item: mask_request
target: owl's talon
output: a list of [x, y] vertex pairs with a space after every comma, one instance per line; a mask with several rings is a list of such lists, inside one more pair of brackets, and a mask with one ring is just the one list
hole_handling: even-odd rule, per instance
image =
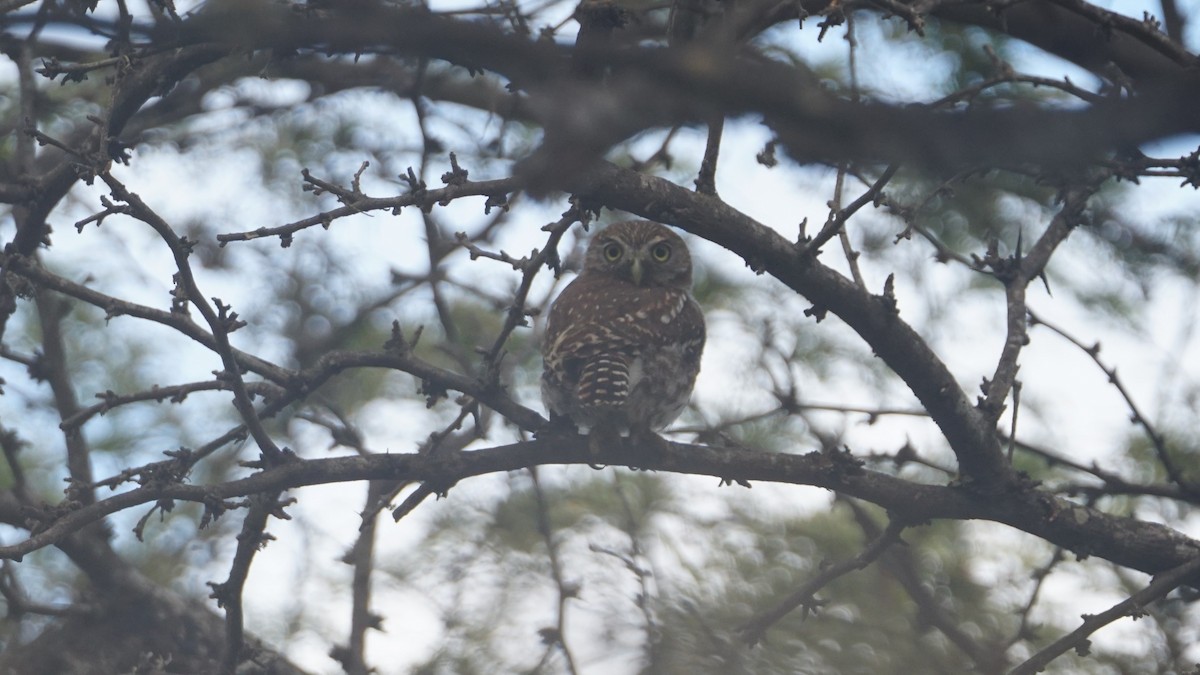
[[591, 430], [588, 436], [589, 455], [593, 458], [602, 456], [615, 446], [619, 446], [621, 439], [618, 433], [610, 427], [602, 427]]
[[[660, 462], [667, 452], [670, 445], [668, 441], [649, 429], [638, 429], [632, 431], [629, 438], [629, 447], [639, 459], [645, 459], [651, 464]], [[651, 470], [644, 466], [642, 467], [630, 467], [638, 470]]]

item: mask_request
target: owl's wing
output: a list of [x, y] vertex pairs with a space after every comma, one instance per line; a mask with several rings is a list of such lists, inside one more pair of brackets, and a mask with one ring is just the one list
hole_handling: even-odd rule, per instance
[[688, 368], [696, 368], [705, 339], [703, 314], [687, 292], [679, 290], [657, 289], [653, 292], [631, 294], [621, 299], [609, 292], [600, 301], [591, 303], [592, 312], [577, 311], [588, 304], [567, 304], [576, 309], [561, 313], [551, 312], [544, 352], [547, 375], [573, 391], [582, 405], [621, 405], [631, 389], [631, 368], [639, 352], [647, 345], [680, 345]]
[[571, 390], [583, 405], [619, 405], [628, 394], [629, 368], [638, 351], [635, 335], [627, 331], [594, 322], [585, 322], [569, 326], [555, 336], [545, 357], [546, 374]]

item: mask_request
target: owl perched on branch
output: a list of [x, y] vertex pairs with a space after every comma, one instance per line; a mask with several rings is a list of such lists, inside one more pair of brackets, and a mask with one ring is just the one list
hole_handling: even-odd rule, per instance
[[663, 446], [657, 434], [673, 421], [688, 403], [698, 371], [706, 335], [703, 313], [691, 294], [692, 268], [690, 254], [683, 240], [666, 226], [646, 221], [614, 223], [596, 234], [586, 252], [583, 270], [561, 293], [550, 309], [542, 350], [543, 360], [542, 396], [554, 422], [565, 416], [587, 435], [593, 455], [627, 435], [634, 447]]

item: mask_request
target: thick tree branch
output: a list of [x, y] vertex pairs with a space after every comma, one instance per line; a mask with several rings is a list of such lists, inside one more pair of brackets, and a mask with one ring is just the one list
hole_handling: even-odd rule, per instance
[[[72, 364], [68, 356], [62, 323], [68, 308], [64, 300], [52, 292], [39, 288], [36, 293], [37, 307], [42, 333], [42, 356], [37, 363], [37, 373], [47, 381], [52, 391], [60, 419], [67, 420], [77, 415], [80, 409], [72, 376]], [[66, 464], [70, 478], [74, 483], [70, 491], [71, 497], [90, 504], [96, 498], [92, 489], [93, 478], [89, 445], [79, 429], [63, 425], [63, 429], [66, 448]]]
[[[983, 163], [1031, 162], [1059, 168], [1098, 159], [1108, 152], [1172, 134], [1198, 130], [1195, 118], [1188, 112], [1200, 104], [1200, 79], [1171, 61], [1169, 69], [1160, 68], [1136, 97], [1100, 102], [1085, 110], [1028, 109], [941, 111], [845, 101], [822, 89], [817, 81], [782, 63], [733, 59], [700, 45], [669, 49], [598, 45], [572, 48], [507, 34], [490, 26], [421, 13], [375, 7], [308, 20], [298, 13], [258, 5], [253, 12], [238, 8], [236, 21], [218, 11], [203, 13], [184, 23], [178, 36], [185, 41], [216, 41], [261, 49], [317, 49], [360, 53], [364, 50], [427, 57], [475, 69], [480, 63], [530, 92], [530, 108], [545, 127], [548, 157], [532, 157], [525, 170], [539, 182], [547, 179], [557, 155], [570, 149], [582, 164], [622, 139], [649, 128], [703, 122], [715, 115], [761, 114], [793, 156], [805, 161], [859, 159], [917, 164], [943, 170]], [[610, 69], [605, 89], [598, 89], [566, 64], [590, 63]]]
[[[801, 455], [767, 453], [732, 448], [670, 443], [659, 459], [634, 449], [614, 449], [598, 457], [591, 453], [585, 436], [550, 437], [477, 451], [425, 454], [393, 454], [290, 461], [258, 472], [245, 478], [212, 485], [159, 484], [136, 488], [64, 514], [41, 524], [27, 540], [0, 548], [0, 558], [14, 559], [62, 540], [86, 524], [127, 508], [164, 499], [204, 503], [305, 486], [364, 480], [402, 480], [451, 485], [470, 477], [546, 464], [617, 464], [667, 472], [712, 476], [727, 481], [759, 481], [821, 487], [874, 503], [909, 523], [944, 518], [960, 520], [983, 519], [1006, 524], [1084, 556], [1092, 555], [1154, 575], [1190, 561], [1200, 550], [1200, 543], [1167, 526], [1110, 514], [1065, 500], [1032, 488], [1016, 489], [1002, 496], [980, 495], [965, 487], [918, 484], [863, 468], [853, 456], [839, 452], [815, 452]], [[0, 501], [0, 521], [20, 523], [29, 517], [16, 504]]]
[[583, 177], [563, 187], [614, 208], [678, 226], [722, 246], [742, 257], [751, 269], [770, 274], [814, 303], [811, 313], [819, 317], [831, 311], [853, 328], [913, 391], [943, 433], [957, 456], [962, 473], [981, 483], [1003, 482], [1010, 474], [991, 424], [970, 402], [947, 367], [912, 328], [898, 316], [898, 309], [884, 297], [865, 293], [850, 281], [827, 267], [782, 236], [722, 202], [689, 191], [662, 179], [639, 174], [603, 162], [592, 167]]

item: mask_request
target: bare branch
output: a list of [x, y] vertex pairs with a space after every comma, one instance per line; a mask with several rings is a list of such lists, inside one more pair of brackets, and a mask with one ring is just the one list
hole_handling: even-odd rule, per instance
[[1091, 346], [1085, 345], [1064, 330], [1048, 322], [1038, 314], [1028, 309], [1031, 326], [1043, 325], [1080, 349], [1099, 367], [1129, 407], [1131, 414], [1131, 421], [1136, 425], [1142, 426], [1155, 449], [1156, 455], [1167, 474], [1168, 478], [1186, 492], [1194, 495], [1198, 488], [1182, 474], [1182, 470], [1171, 456], [1164, 437], [1141, 411], [1124, 385], [1117, 372], [1116, 368], [1107, 366], [1099, 357], [1101, 347], [1098, 342]]
[[379, 509], [377, 505], [390, 493], [394, 484], [388, 481], [369, 481], [363, 513], [363, 522], [353, 546], [343, 560], [353, 566], [351, 622], [349, 641], [344, 656], [340, 659], [348, 675], [368, 675], [372, 670], [367, 664], [365, 652], [367, 630], [380, 628], [381, 617], [371, 611], [371, 579], [375, 564], [374, 556]]
[[767, 272], [814, 303], [813, 315], [820, 316], [826, 311], [836, 312], [911, 388], [943, 433], [959, 460], [963, 473], [984, 484], [1003, 482], [1013, 477], [994, 433], [994, 427], [970, 404], [954, 376], [920, 336], [897, 315], [896, 307], [883, 297], [867, 294], [841, 275], [816, 261], [771, 229], [728, 206], [705, 199], [667, 181], [630, 172], [605, 162], [592, 166], [587, 175], [569, 185], [577, 192], [613, 207], [656, 220], [671, 223], [721, 245], [742, 257], [751, 269]]
[[242, 592], [255, 554], [274, 538], [264, 531], [269, 517], [289, 519], [282, 509], [293, 500], [279, 501], [280, 492], [264, 491], [249, 496], [251, 504], [245, 518], [241, 532], [238, 536], [238, 544], [227, 580], [221, 583], [210, 583], [212, 590], [211, 597], [217, 600], [218, 606], [226, 609], [226, 649], [222, 661], [222, 675], [232, 675], [238, 671], [238, 666], [245, 657], [243, 651], [245, 644], [242, 604]]
[[[327, 229], [337, 219], [378, 210], [386, 210], [396, 213], [405, 206], [417, 206], [425, 212], [436, 204], [443, 206], [459, 198], [470, 196], [486, 196], [490, 202], [503, 198], [520, 187], [520, 183], [515, 177], [485, 181], [460, 183], [437, 189], [416, 191], [398, 197], [380, 198], [357, 196], [346, 205], [291, 223], [274, 227], [262, 227], [252, 231], [218, 234], [216, 239], [223, 244], [238, 241], [248, 241], [266, 237], [279, 236], [284, 247], [289, 246], [295, 232], [318, 225]], [[310, 182], [316, 181], [311, 175], [306, 174], [304, 179]]]
[[[39, 319], [43, 335], [42, 345], [43, 355], [39, 362], [39, 374], [47, 380], [52, 390], [60, 419], [67, 420], [78, 414], [80, 406], [76, 397], [71, 374], [71, 363], [68, 357], [62, 327], [65, 306], [63, 300], [50, 292], [39, 288], [36, 296]], [[95, 496], [90, 487], [93, 482], [90, 447], [79, 429], [64, 425], [63, 430], [67, 450], [66, 463], [72, 483], [69, 493], [72, 498], [87, 503], [93, 503]]]
[[[147, 401], [181, 403], [191, 394], [196, 392], [230, 390], [229, 383], [221, 379], [167, 386], [153, 386], [150, 390], [124, 395], [118, 395], [110, 390], [94, 396], [102, 402], [79, 410], [61, 422], [60, 426], [65, 429], [78, 428], [97, 415], [102, 415], [120, 406]], [[247, 390], [256, 395], [272, 398], [280, 393], [278, 387], [261, 382], [247, 384]]]
[[893, 518], [884, 531], [871, 541], [855, 557], [823, 566], [820, 572], [774, 607], [743, 624], [739, 629], [748, 644], [754, 645], [762, 641], [768, 629], [785, 616], [798, 608], [803, 607], [806, 612], [814, 611], [819, 603], [815, 597], [816, 593], [833, 581], [851, 572], [863, 569], [877, 560], [890, 546], [901, 541], [900, 535], [907, 526], [900, 520]]
[[107, 171], [100, 176], [109, 187], [114, 197], [129, 205], [131, 215], [151, 226], [168, 245], [178, 270], [176, 282], [186, 295], [187, 301], [197, 308], [208, 324], [215, 343], [215, 350], [223, 363], [224, 371], [217, 376], [228, 381], [234, 395], [234, 404], [263, 455], [265, 461], [282, 461], [283, 453], [263, 426], [246, 386], [240, 366], [229, 341], [229, 334], [246, 324], [230, 308], [214, 298], [211, 306], [197, 285], [188, 260], [194, 243], [175, 234], [171, 227], [135, 194], [131, 192]]
[[1087, 650], [1090, 635], [1105, 626], [1127, 616], [1137, 618], [1144, 615], [1146, 606], [1164, 597], [1179, 586], [1192, 582], [1200, 571], [1200, 555], [1169, 570], [1157, 575], [1145, 588], [1097, 615], [1084, 615], [1082, 625], [1078, 628], [1040, 651], [1012, 670], [1009, 675], [1032, 675], [1039, 672], [1054, 659], [1072, 649], [1083, 652]]
[[[62, 540], [87, 523], [128, 508], [166, 498], [208, 504], [220, 500], [311, 485], [364, 480], [402, 480], [451, 485], [469, 477], [501, 471], [512, 471], [540, 464], [603, 464], [712, 476], [733, 481], [762, 481], [819, 486], [875, 503], [906, 523], [941, 518], [995, 520], [1079, 553], [1105, 558], [1119, 565], [1157, 574], [1188, 561], [1200, 544], [1164, 525], [1109, 514], [1031, 489], [1005, 500], [975, 496], [960, 488], [918, 484], [862, 468], [856, 460], [837, 451], [790, 455], [675, 443], [669, 443], [656, 461], [637, 448], [613, 448], [598, 458], [591, 453], [585, 436], [543, 438], [485, 450], [443, 454], [393, 454], [290, 461], [259, 471], [245, 478], [211, 485], [190, 485], [179, 482], [146, 485], [60, 514], [48, 514], [26, 540], [0, 548], [0, 558], [14, 559]], [[27, 517], [12, 514], [19, 526]]]
[[[551, 574], [558, 592], [556, 615], [556, 623], [553, 629], [545, 629], [541, 630], [543, 642], [550, 648], [556, 648], [563, 655], [568, 672], [574, 675], [578, 673], [575, 661], [566, 639], [566, 618], [568, 601], [578, 595], [578, 583], [565, 579], [557, 543], [550, 525], [548, 501], [540, 483], [536, 467], [531, 467], [530, 472], [536, 504], [538, 530], [546, 546], [550, 564]], [[546, 657], [551, 653], [548, 649]], [[547, 661], [545, 656], [542, 661]]]

